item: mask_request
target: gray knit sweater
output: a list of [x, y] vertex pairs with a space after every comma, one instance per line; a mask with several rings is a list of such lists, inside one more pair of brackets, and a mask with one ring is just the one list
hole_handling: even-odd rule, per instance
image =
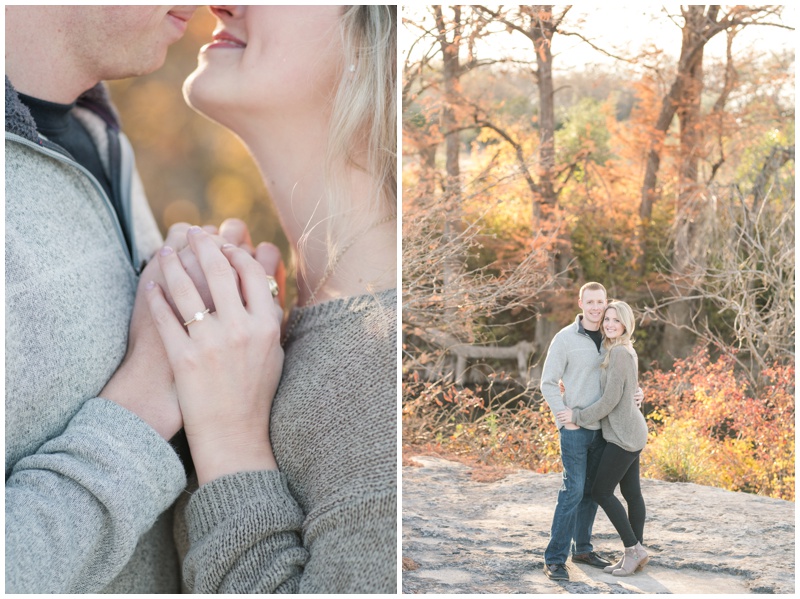
[[605, 440], [631, 452], [640, 451], [646, 445], [648, 433], [647, 425], [644, 416], [633, 399], [638, 386], [637, 378], [638, 362], [635, 351], [631, 347], [617, 346], [611, 349], [607, 367], [602, 369], [601, 382], [603, 393], [601, 399], [589, 407], [581, 409], [573, 409], [572, 421], [583, 427], [595, 423], [599, 420]]
[[[541, 390], [554, 415], [567, 407], [575, 409], [589, 407], [601, 397], [600, 367], [605, 351], [598, 351], [596, 344], [585, 331], [582, 324], [582, 315], [578, 315], [573, 323], [564, 328], [555, 335], [548, 351], [542, 373]], [[596, 421], [586, 424], [584, 428], [595, 430], [600, 429], [600, 424]], [[559, 388], [559, 380], [564, 381], [565, 393], [562, 398]], [[556, 420], [557, 426], [561, 428], [561, 424]]]
[[[137, 279], [112, 209], [96, 181], [70, 159], [39, 138], [34, 123], [6, 81], [5, 326], [5, 458], [5, 589], [6, 593], [174, 592], [180, 589], [177, 556], [171, 536], [171, 514], [165, 513], [186, 483], [183, 467], [175, 451], [147, 424], [127, 410], [97, 396], [124, 356]], [[123, 192], [129, 201], [131, 233], [142, 256], [149, 256], [162, 241], [136, 177], [129, 146], [123, 137]], [[101, 145], [106, 135], [106, 122], [86, 109], [80, 116]]]
[[297, 310], [291, 316], [298, 319], [286, 349], [283, 373], [272, 410], [270, 432], [279, 471], [251, 472], [225, 476], [203, 486], [178, 508], [176, 539], [185, 556], [183, 569], [186, 589], [195, 592], [395, 593], [397, 582], [397, 447], [396, 289], [377, 294], [336, 300]]

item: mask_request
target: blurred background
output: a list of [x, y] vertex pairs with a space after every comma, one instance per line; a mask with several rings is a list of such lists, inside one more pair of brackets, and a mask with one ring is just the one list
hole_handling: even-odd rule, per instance
[[123, 127], [136, 152], [137, 163], [154, 215], [163, 234], [174, 223], [184, 221], [193, 224], [219, 224], [226, 218], [237, 217], [249, 224], [254, 244], [267, 240], [279, 246], [288, 268], [290, 256], [287, 243], [258, 171], [246, 148], [237, 137], [219, 125], [198, 114], [186, 105], [182, 93], [183, 80], [196, 68], [198, 49], [210, 40], [216, 20], [206, 8], [200, 8], [191, 20], [187, 33], [179, 42], [171, 46], [165, 65], [156, 72], [146, 76], [110, 82], [111, 95], [120, 113]]

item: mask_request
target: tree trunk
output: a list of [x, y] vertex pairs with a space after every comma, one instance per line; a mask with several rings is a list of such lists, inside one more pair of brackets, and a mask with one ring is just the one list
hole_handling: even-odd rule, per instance
[[[677, 232], [672, 265], [676, 272], [686, 272], [691, 263], [704, 264], [702, 243], [698, 244], [698, 233], [706, 228], [703, 220], [710, 217], [704, 206], [705, 199], [698, 194], [698, 165], [703, 142], [701, 115], [701, 98], [704, 86], [703, 76], [704, 28], [708, 18], [716, 18], [716, 12], [705, 15], [704, 6], [690, 5], [683, 10], [685, 25], [683, 29], [682, 54], [688, 53], [693, 48], [699, 48], [695, 52], [695, 58], [678, 76], [681, 81], [679, 102], [676, 108], [680, 126], [679, 139], [678, 205], [681, 213], [676, 221]], [[688, 356], [694, 343], [694, 335], [688, 330], [692, 317], [698, 306], [688, 300], [671, 305], [667, 311], [667, 319], [674, 325], [666, 327], [664, 337], [664, 350], [676, 360]]]
[[[459, 48], [461, 41], [461, 6], [452, 6], [453, 16], [449, 32], [443, 14], [441, 6], [435, 6], [434, 11], [443, 61], [443, 102], [441, 114], [441, 128], [444, 133], [446, 169], [444, 185], [445, 204], [447, 212], [443, 229], [443, 242], [446, 244], [457, 238], [461, 230], [461, 184], [459, 154], [460, 150], [460, 141], [456, 118], [455, 109], [459, 101], [458, 88], [460, 72], [459, 57]], [[454, 297], [449, 291], [450, 286], [458, 285], [457, 280], [462, 268], [463, 261], [459, 255], [453, 255], [444, 262], [443, 269], [443, 285], [445, 289], [445, 297]], [[447, 306], [447, 310], [452, 312], [452, 317], [456, 319], [456, 306]], [[449, 40], [448, 33], [452, 36]]]
[[[533, 203], [533, 232], [539, 230], [541, 214], [545, 212], [545, 218], [551, 218], [557, 202], [557, 197], [554, 184], [555, 174], [555, 142], [554, 138], [555, 124], [554, 101], [552, 42], [556, 29], [556, 23], [553, 12], [553, 5], [534, 5], [527, 7], [521, 7], [520, 11], [528, 14], [530, 18], [530, 29], [525, 33], [533, 44], [537, 62], [537, 79], [539, 95], [539, 157], [538, 178], [539, 204]], [[572, 260], [570, 253], [571, 243], [560, 236], [554, 251], [554, 258], [551, 264], [551, 275], [565, 271]]]
[[536, 13], [536, 20], [532, 21], [531, 39], [533, 42], [537, 60], [537, 72], [539, 95], [539, 134], [540, 138], [539, 183], [542, 204], [552, 207], [556, 201], [553, 183], [555, 164], [554, 131], [555, 127], [554, 106], [554, 91], [552, 73], [552, 53], [551, 46], [554, 30], [552, 19], [552, 5], [532, 6]]
[[563, 327], [569, 324], [569, 322], [558, 322], [542, 317], [537, 320], [533, 343], [534, 351], [537, 358], [530, 370], [530, 381], [532, 386], [540, 386], [543, 367], [547, 352], [554, 337]]
[[[651, 136], [641, 194], [640, 208], [642, 255], [640, 270], [644, 274], [646, 262], [648, 229], [654, 205], [658, 198], [657, 184], [663, 141], [676, 113], [680, 109], [684, 111], [684, 116], [689, 116], [684, 105], [688, 93], [690, 97], [699, 96], [702, 86], [702, 62], [704, 46], [715, 34], [724, 29], [717, 21], [720, 6], [690, 5], [683, 9], [684, 23], [682, 30], [682, 45], [675, 78], [668, 93], [663, 98], [660, 112]], [[693, 151], [685, 156], [686, 160], [684, 165], [682, 156], [681, 172], [691, 173], [693, 169], [696, 181], [697, 155]], [[693, 144], [695, 140], [688, 128], [682, 129], [680, 150], [684, 150], [684, 143]], [[693, 85], [698, 81], [699, 76], [700, 90], [692, 89]], [[699, 116], [699, 103], [696, 108]]]

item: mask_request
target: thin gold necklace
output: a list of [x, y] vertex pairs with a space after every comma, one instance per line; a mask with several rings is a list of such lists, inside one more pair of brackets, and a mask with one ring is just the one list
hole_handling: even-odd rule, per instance
[[[366, 233], [376, 227], [395, 219], [397, 215], [390, 215], [377, 221], [366, 228], [360, 234], [355, 236], [343, 247], [338, 252], [334, 258], [328, 265], [322, 276], [316, 286], [311, 292], [308, 305], [314, 302], [318, 293], [331, 276], [343, 255]], [[300, 313], [297, 312], [287, 327], [280, 344], [284, 346], [293, 331], [299, 319]]]

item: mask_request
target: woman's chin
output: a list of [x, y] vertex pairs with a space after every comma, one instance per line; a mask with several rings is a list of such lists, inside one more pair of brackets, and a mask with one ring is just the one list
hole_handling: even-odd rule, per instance
[[205, 71], [201, 62], [196, 70], [191, 73], [184, 82], [182, 90], [185, 102], [196, 111], [210, 119], [227, 126], [219, 117], [231, 110], [228, 99], [221, 97], [219, 85], [215, 85], [210, 74]]

